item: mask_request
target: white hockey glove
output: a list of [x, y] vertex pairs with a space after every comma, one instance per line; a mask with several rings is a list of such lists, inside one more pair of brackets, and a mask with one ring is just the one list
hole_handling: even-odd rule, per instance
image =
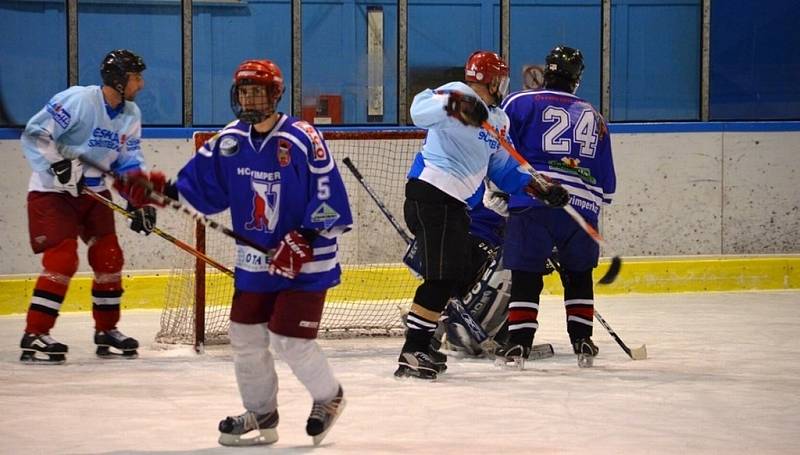
[[53, 187], [60, 191], [65, 191], [74, 197], [78, 196], [80, 192], [80, 181], [83, 175], [83, 170], [82, 163], [78, 160], [73, 160], [65, 159], [51, 164], [49, 171], [53, 176]]
[[509, 195], [503, 192], [497, 191], [487, 191], [484, 192], [483, 199], [483, 205], [491, 210], [504, 217], [508, 217], [509, 213], [508, 208], [508, 203]]

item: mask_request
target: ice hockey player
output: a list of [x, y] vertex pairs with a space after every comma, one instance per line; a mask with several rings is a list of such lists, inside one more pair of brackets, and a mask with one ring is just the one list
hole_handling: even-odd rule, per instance
[[430, 343], [440, 316], [463, 274], [468, 261], [469, 227], [468, 207], [478, 202], [472, 198], [487, 175], [499, 188], [509, 193], [534, 195], [554, 206], [563, 206], [569, 196], [560, 185], [539, 186], [482, 127], [484, 121], [506, 136], [508, 118], [498, 105], [507, 92], [509, 68], [495, 52], [478, 51], [470, 55], [465, 66], [465, 82], [450, 82], [436, 89], [426, 89], [415, 96], [410, 110], [414, 125], [429, 130], [421, 152], [417, 154], [409, 172], [405, 190], [404, 217], [407, 225], [416, 238], [422, 259], [423, 282], [417, 289], [406, 321], [407, 329], [395, 376], [434, 380], [441, 369], [432, 358]]
[[[257, 249], [241, 243], [237, 244], [234, 292], [231, 309], [230, 338], [234, 356], [235, 373], [245, 411], [242, 415], [227, 417], [219, 423], [219, 443], [228, 446], [271, 444], [278, 440], [278, 382], [272, 350], [289, 365], [294, 374], [310, 393], [314, 403], [305, 429], [316, 445], [322, 441], [345, 406], [343, 390], [316, 340], [327, 289], [339, 284], [341, 272], [337, 252], [337, 236], [350, 229], [352, 218], [344, 185], [334, 160], [321, 134], [309, 123], [276, 110], [285, 88], [281, 69], [270, 60], [246, 60], [236, 68], [230, 93], [232, 107], [236, 118], [202, 146], [194, 157], [181, 169], [175, 182], [164, 184], [164, 175], [148, 175], [152, 188], [193, 207], [208, 216], [229, 209], [234, 231], [254, 243], [276, 251], [271, 258]], [[124, 192], [135, 191], [140, 184], [133, 182]], [[146, 190], [140, 194], [149, 202]]]
[[[544, 74], [544, 89], [523, 91], [511, 94], [501, 105], [511, 121], [509, 133], [520, 153], [538, 172], [567, 189], [571, 195], [570, 203], [592, 226], [597, 227], [601, 206], [611, 203], [616, 187], [610, 136], [605, 121], [591, 104], [575, 95], [584, 69], [583, 57], [580, 51], [566, 46], [555, 46], [547, 56]], [[509, 342], [496, 353], [511, 359], [526, 355], [532, 344], [538, 325], [539, 302], [547, 260], [555, 246], [559, 254], [568, 332], [575, 354], [590, 358], [597, 355], [598, 349], [591, 339], [594, 309], [592, 270], [598, 265], [599, 247], [564, 210], [556, 210], [536, 200], [512, 195], [505, 242], [504, 266], [512, 272], [511, 298], [509, 306]]]
[[[44, 108], [30, 119], [21, 137], [23, 152], [32, 169], [27, 200], [30, 242], [35, 254], [42, 254], [43, 270], [36, 281], [21, 342], [21, 362], [64, 363], [68, 347], [51, 336], [50, 331], [54, 326], [70, 282], [78, 267], [78, 238], [88, 245], [88, 261], [94, 273], [91, 291], [97, 355], [105, 358], [118, 354], [128, 359], [137, 357], [138, 341], [117, 330], [120, 313], [120, 299], [123, 292], [121, 277], [123, 254], [117, 239], [112, 210], [81, 193], [82, 186], [110, 198], [101, 171], [82, 164], [83, 158], [119, 174], [142, 172], [144, 165], [140, 144], [141, 132], [141, 112], [133, 100], [144, 85], [142, 73], [146, 67], [142, 58], [128, 50], [121, 49], [107, 53], [100, 67], [103, 86], [74, 86], [53, 96]], [[141, 207], [135, 211], [135, 217], [130, 226], [133, 230], [147, 234], [155, 223], [155, 208]]]

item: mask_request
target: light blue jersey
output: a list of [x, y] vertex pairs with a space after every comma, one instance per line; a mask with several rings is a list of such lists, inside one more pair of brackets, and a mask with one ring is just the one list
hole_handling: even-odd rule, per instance
[[[447, 115], [445, 108], [450, 93], [454, 91], [480, 99], [477, 93], [463, 82], [450, 82], [434, 90], [426, 89], [415, 96], [410, 111], [413, 122], [416, 126], [428, 129], [424, 145], [412, 164], [407, 177], [422, 180], [470, 206], [476, 205], [479, 199], [475, 194], [486, 176], [505, 192], [522, 195], [522, 188], [530, 181], [530, 175], [515, 162], [494, 137], [482, 128], [466, 126], [456, 119]], [[496, 107], [488, 107], [488, 122], [510, 141], [507, 135], [509, 120], [505, 112]]]
[[[66, 158], [72, 159], [82, 156], [103, 168], [119, 173], [124, 173], [133, 169], [143, 168], [143, 159], [140, 145], [141, 137], [141, 113], [135, 102], [125, 101], [119, 110], [113, 111], [106, 104], [100, 86], [74, 86], [53, 96], [46, 106], [30, 119], [21, 137], [23, 151], [33, 171], [29, 184], [29, 191], [61, 191], [53, 185], [54, 176], [49, 172], [50, 165]], [[83, 165], [84, 184], [90, 189], [100, 192], [106, 188], [100, 170]]]

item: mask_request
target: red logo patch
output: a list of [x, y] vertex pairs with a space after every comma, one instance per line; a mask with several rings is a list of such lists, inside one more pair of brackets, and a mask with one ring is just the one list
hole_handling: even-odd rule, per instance
[[291, 156], [290, 151], [292, 144], [287, 140], [279, 138], [278, 143], [278, 148], [277, 155], [278, 161], [281, 167], [287, 167], [291, 162]]

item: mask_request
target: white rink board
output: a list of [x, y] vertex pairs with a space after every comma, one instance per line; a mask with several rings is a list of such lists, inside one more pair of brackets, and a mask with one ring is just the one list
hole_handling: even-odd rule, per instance
[[[691, 133], [617, 134], [613, 136], [614, 159], [618, 177], [618, 189], [614, 204], [603, 211], [601, 230], [620, 256], [731, 255], [800, 252], [800, 190], [797, 160], [800, 132], [695, 132]], [[32, 255], [28, 243], [26, 205], [26, 190], [30, 172], [17, 140], [0, 140], [0, 154], [5, 157], [4, 168], [14, 171], [4, 173], [0, 183], [0, 243], [4, 254], [0, 254], [0, 274], [37, 274], [40, 270], [40, 258]], [[397, 262], [402, 251], [402, 241], [342, 165], [339, 169], [353, 198], [353, 211], [361, 218], [357, 230], [373, 233], [355, 254], [358, 259], [368, 262]], [[126, 258], [126, 270], [171, 269], [177, 249], [155, 236], [144, 238], [132, 233], [117, 216], [117, 228]], [[142, 140], [146, 161], [172, 177], [192, 154], [191, 141], [184, 139]], [[181, 216], [162, 210], [159, 214], [159, 227], [168, 232], [175, 232], [186, 222]], [[85, 255], [85, 247], [81, 246], [80, 272], [90, 271]], [[343, 251], [354, 248], [355, 231], [342, 244]], [[392, 211], [402, 224], [402, 214], [398, 204]], [[403, 198], [402, 194], [380, 194], [384, 199]], [[385, 191], [380, 182], [372, 181], [377, 191]], [[391, 261], [384, 256], [390, 252], [398, 258]], [[408, 166], [394, 170], [404, 175]], [[339, 163], [344, 156], [334, 155]]]
[[[323, 445], [324, 454], [422, 454], [557, 453], [564, 454], [679, 453], [776, 454], [800, 452], [800, 361], [800, 345], [796, 341], [800, 326], [800, 292], [639, 295], [598, 299], [596, 307], [629, 346], [647, 345], [648, 360], [630, 361], [598, 323], [593, 337], [601, 351], [593, 369], [579, 369], [568, 345], [561, 299], [544, 297], [536, 343], [554, 343], [557, 357], [529, 363], [526, 372], [502, 370], [485, 360], [450, 359], [448, 370], [436, 384], [392, 378], [402, 338], [381, 338], [321, 341], [343, 387], [349, 404]], [[217, 348], [197, 357], [189, 347], [157, 352], [149, 346], [158, 327], [158, 311], [125, 311], [119, 328], [144, 342], [139, 360], [104, 361], [93, 357], [91, 316], [87, 313], [62, 314], [52, 335], [71, 346], [67, 365], [50, 367], [22, 365], [17, 361], [24, 316], [0, 316], [0, 454], [182, 454], [309, 453], [313, 448], [303, 429], [312, 401], [283, 361], [276, 362], [280, 378], [280, 441], [270, 449], [223, 448], [216, 443], [218, 420], [241, 411], [229, 348]]]

